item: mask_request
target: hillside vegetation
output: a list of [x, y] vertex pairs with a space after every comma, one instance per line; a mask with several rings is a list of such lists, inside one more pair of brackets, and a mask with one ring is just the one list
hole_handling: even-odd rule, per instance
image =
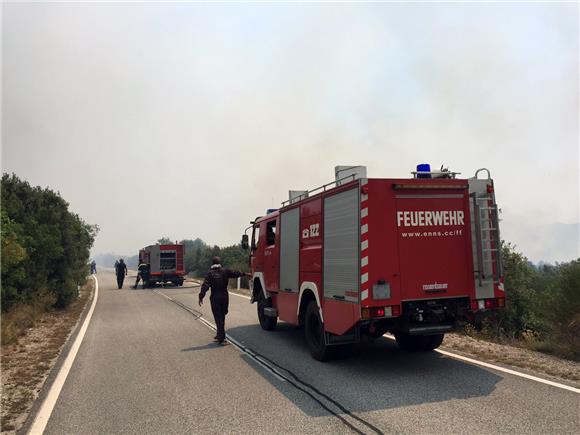
[[14, 340], [23, 330], [32, 325], [36, 317], [46, 310], [65, 308], [78, 297], [78, 287], [84, 283], [89, 272], [88, 266], [89, 252], [99, 227], [86, 224], [77, 214], [69, 211], [68, 204], [58, 193], [46, 188], [35, 187], [13, 175], [4, 174], [1, 183], [2, 204], [1, 219], [1, 272], [2, 343], [6, 344]]

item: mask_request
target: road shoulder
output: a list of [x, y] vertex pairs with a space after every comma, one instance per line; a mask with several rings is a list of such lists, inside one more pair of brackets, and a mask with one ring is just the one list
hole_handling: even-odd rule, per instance
[[86, 285], [80, 290], [78, 299], [67, 310], [45, 313], [35, 326], [27, 331], [16, 343], [2, 347], [2, 434], [10, 434], [18, 432], [25, 433], [30, 427], [38, 410], [56, 377], [81, 327], [88, 312], [95, 293], [95, 280], [89, 278]]

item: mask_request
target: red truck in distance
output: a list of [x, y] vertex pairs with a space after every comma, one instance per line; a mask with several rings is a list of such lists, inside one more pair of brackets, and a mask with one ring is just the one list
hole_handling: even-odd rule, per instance
[[251, 240], [244, 234], [241, 244], [250, 249], [252, 303], [257, 302], [258, 319], [263, 330], [275, 329], [278, 319], [304, 328], [306, 341], [313, 357], [321, 361], [330, 358], [334, 348], [360, 341], [362, 335], [377, 338], [390, 331], [401, 348], [411, 351], [430, 351], [440, 346], [445, 333], [454, 330], [458, 320], [472, 317], [477, 313], [499, 309], [505, 306], [500, 248], [499, 222], [493, 182], [487, 169], [479, 169], [473, 178], [461, 179], [451, 172], [416, 171], [411, 179], [367, 178], [365, 167], [336, 167], [336, 181], [310, 191], [290, 191], [290, 198], [277, 210], [271, 210], [251, 223]]
[[184, 245], [180, 244], [157, 244], [145, 247], [139, 251], [139, 264], [144, 263], [149, 264], [149, 272], [148, 276], [144, 281], [144, 287], [152, 287], [157, 283], [172, 283], [177, 286], [182, 286], [184, 281], [185, 274], [184, 259]]

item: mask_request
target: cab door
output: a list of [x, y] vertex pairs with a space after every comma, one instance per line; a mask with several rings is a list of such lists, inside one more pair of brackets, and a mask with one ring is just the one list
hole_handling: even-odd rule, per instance
[[269, 290], [279, 290], [279, 233], [279, 217], [276, 216], [271, 219], [265, 221], [263, 229], [265, 234], [263, 240], [265, 242], [264, 251], [264, 277], [266, 288]]

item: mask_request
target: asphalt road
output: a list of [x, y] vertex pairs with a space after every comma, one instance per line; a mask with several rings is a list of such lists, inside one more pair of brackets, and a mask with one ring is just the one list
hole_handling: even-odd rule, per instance
[[134, 277], [126, 281], [124, 290], [117, 290], [111, 273], [99, 272], [99, 299], [87, 333], [45, 431], [50, 434], [159, 433], [468, 433], [580, 433], [580, 395], [525, 379], [468, 364], [437, 354], [410, 354], [399, 350], [395, 343], [385, 338], [357, 346], [350, 357], [327, 363], [317, 362], [310, 357], [301, 332], [282, 322], [274, 332], [262, 331], [257, 322], [255, 307], [247, 299], [232, 295], [226, 325], [228, 334], [236, 344], [221, 346], [213, 344], [214, 333], [203, 320], [213, 322], [208, 300], [201, 308], [197, 306], [197, 288], [186, 287], [130, 290]]

